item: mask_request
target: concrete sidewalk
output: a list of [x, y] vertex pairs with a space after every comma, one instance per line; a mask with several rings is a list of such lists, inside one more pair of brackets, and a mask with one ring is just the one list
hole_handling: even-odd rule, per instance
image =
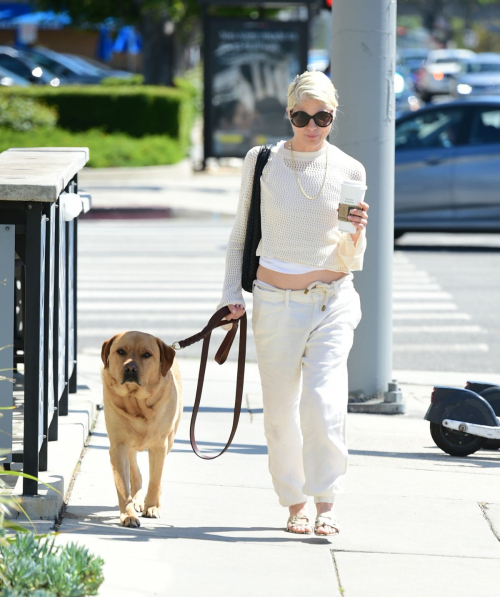
[[[61, 525], [59, 540], [81, 542], [105, 559], [105, 581], [99, 594], [106, 597], [165, 595], [173, 597], [197, 594], [234, 597], [287, 595], [300, 597], [304, 595], [358, 597], [484, 596], [497, 594], [500, 559], [500, 453], [483, 451], [468, 458], [450, 458], [434, 446], [424, 416], [433, 382], [420, 374], [416, 380], [410, 372], [397, 372], [408, 404], [408, 416], [393, 416], [350, 414], [348, 421], [350, 464], [345, 494], [338, 498], [336, 509], [342, 525], [341, 535], [330, 539], [290, 535], [283, 531], [288, 512], [278, 505], [268, 472], [257, 365], [248, 363], [245, 385], [245, 407], [233, 446], [227, 454], [212, 462], [201, 461], [190, 451], [188, 430], [199, 361], [179, 358], [184, 385], [185, 411], [174, 447], [166, 462], [163, 486], [163, 514], [161, 520], [142, 519], [139, 530], [119, 526], [117, 500], [108, 457], [108, 442], [102, 412], [86, 448]], [[225, 441], [231, 425], [236, 363], [228, 362], [222, 367], [210, 363], [197, 433], [202, 448], [217, 449]], [[100, 358], [86, 356], [79, 358], [79, 381], [100, 397]], [[434, 373], [435, 383], [464, 383], [466, 375]], [[147, 453], [138, 460], [147, 484]]]
[[107, 210], [169, 210], [168, 217], [206, 217], [215, 214], [219, 217], [234, 216], [238, 203], [242, 160], [227, 160], [227, 165], [202, 172], [194, 172], [188, 158], [177, 164], [166, 166], [154, 166], [138, 168], [110, 168], [100, 169], [84, 168], [79, 175], [79, 191], [88, 192], [92, 195], [92, 209], [96, 212]]

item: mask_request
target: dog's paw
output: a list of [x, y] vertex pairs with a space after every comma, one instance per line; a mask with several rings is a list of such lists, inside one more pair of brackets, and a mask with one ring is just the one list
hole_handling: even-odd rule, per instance
[[130, 515], [130, 516], [124, 513], [120, 515], [120, 520], [122, 525], [126, 527], [130, 527], [133, 528], [140, 527], [140, 522], [139, 518], [135, 517], [136, 516]]
[[143, 512], [144, 510], [144, 501], [142, 500], [134, 500], [133, 504], [136, 512]]
[[144, 518], [145, 517], [152, 518], [160, 518], [160, 507], [154, 506], [150, 506], [152, 507], [146, 507], [143, 513]]

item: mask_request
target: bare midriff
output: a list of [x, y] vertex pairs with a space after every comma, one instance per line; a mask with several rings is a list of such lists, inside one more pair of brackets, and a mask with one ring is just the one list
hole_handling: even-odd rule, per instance
[[315, 270], [302, 274], [287, 274], [279, 272], [259, 266], [257, 272], [257, 279], [278, 288], [288, 290], [300, 290], [305, 289], [313, 282], [321, 282], [329, 284], [332, 282], [340, 279], [346, 275], [344, 272], [339, 272], [328, 270]]

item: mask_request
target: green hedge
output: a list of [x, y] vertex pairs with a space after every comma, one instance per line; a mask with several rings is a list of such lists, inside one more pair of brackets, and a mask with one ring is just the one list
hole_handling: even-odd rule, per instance
[[46, 86], [21, 87], [0, 89], [1, 94], [39, 99], [45, 104], [54, 107], [58, 114], [58, 126], [65, 130], [77, 132], [97, 128], [109, 133], [121, 132], [134, 137], [141, 137], [145, 135], [166, 135], [178, 141], [183, 148], [189, 147], [189, 136], [196, 110], [194, 98], [189, 92], [178, 89], [154, 86], [129, 86], [68, 86], [57, 88]]
[[0, 127], [0, 151], [4, 151], [12, 147], [89, 147], [90, 157], [87, 165], [91, 167], [129, 167], [174, 164], [185, 158], [186, 152], [179, 142], [164, 135], [150, 135], [139, 138], [129, 136], [123, 133], [108, 133], [95, 129], [82, 132], [73, 132], [57, 128], [40, 128], [31, 130], [27, 133]]

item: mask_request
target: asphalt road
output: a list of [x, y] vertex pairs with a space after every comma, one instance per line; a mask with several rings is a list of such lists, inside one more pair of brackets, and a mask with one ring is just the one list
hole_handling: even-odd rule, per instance
[[[152, 333], [171, 343], [201, 330], [219, 301], [224, 271], [224, 256], [232, 220], [190, 220], [173, 219], [152, 221], [81, 221], [79, 231], [79, 351], [99, 354], [102, 342], [119, 331], [137, 329]], [[393, 326], [394, 338], [393, 369], [398, 370], [480, 372], [492, 374], [486, 378], [500, 381], [500, 235], [407, 234], [396, 243], [394, 258]], [[255, 360], [253, 340], [250, 334], [247, 358]], [[196, 345], [185, 351], [186, 356], [198, 356], [200, 346]], [[214, 349], [222, 335], [214, 331]], [[249, 316], [251, 314], [251, 297], [247, 296]]]

